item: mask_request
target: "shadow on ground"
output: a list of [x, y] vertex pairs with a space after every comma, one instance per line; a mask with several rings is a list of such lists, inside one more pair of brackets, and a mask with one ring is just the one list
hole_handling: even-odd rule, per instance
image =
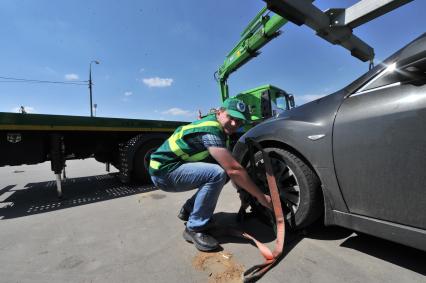
[[118, 198], [151, 191], [156, 190], [155, 186], [127, 185], [121, 184], [117, 177], [113, 174], [93, 176], [76, 178], [70, 178], [63, 181], [62, 189], [63, 191], [63, 198], [58, 198], [56, 192], [56, 182], [52, 181], [27, 184], [24, 189], [14, 190], [15, 185], [9, 185], [0, 190], [0, 194], [11, 194], [0, 203], [0, 219], [9, 219], [26, 216], [58, 210]]
[[[351, 230], [345, 228], [334, 226], [325, 226], [319, 221], [312, 225], [307, 229], [300, 231], [290, 231], [287, 226], [286, 231], [285, 243], [283, 253], [276, 263], [277, 264], [294, 248], [305, 238], [313, 239], [321, 241], [326, 241], [343, 240], [340, 245], [341, 248], [349, 248], [385, 261], [426, 276], [426, 252], [361, 233], [355, 233]], [[271, 242], [275, 240], [275, 234], [273, 229], [256, 218], [250, 218], [242, 223], [236, 221], [237, 213], [216, 213], [215, 220], [221, 224], [229, 225], [243, 231], [247, 232], [263, 243]], [[250, 241], [230, 236], [219, 236], [220, 243], [249, 243], [255, 245]]]
[[349, 248], [385, 261], [426, 276], [426, 252], [419, 250], [383, 239], [361, 233], [355, 232], [345, 228], [334, 226], [325, 226], [319, 223], [315, 223], [306, 233], [306, 237], [308, 238], [320, 240], [334, 240], [341, 239], [345, 240], [339, 245], [344, 248]]
[[426, 276], [426, 252], [402, 245], [368, 235], [364, 234], [357, 234], [345, 240], [341, 245], [343, 247], [353, 249], [391, 263]]
[[220, 229], [213, 229], [212, 234], [217, 237], [220, 243], [250, 243], [254, 245], [251, 241], [245, 239], [230, 235], [234, 230], [243, 231], [251, 235], [261, 242], [272, 242], [275, 238], [274, 230], [269, 226], [260, 221], [256, 217], [251, 217], [242, 222], [237, 221], [237, 213], [220, 212], [215, 214], [214, 215], [214, 219]]

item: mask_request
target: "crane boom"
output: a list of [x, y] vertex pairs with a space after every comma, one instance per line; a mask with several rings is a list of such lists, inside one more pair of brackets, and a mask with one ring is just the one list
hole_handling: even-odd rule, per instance
[[353, 34], [353, 29], [385, 14], [395, 9], [412, 1], [413, 0], [361, 0], [346, 9], [338, 9], [334, 8], [323, 11], [314, 5], [311, 0], [263, 0], [267, 5], [268, 9], [284, 17], [295, 24], [299, 26], [303, 24], [313, 29], [318, 36], [331, 43], [340, 45], [351, 52], [351, 55], [365, 62], [368, 61], [372, 62], [374, 58], [374, 49], [359, 38]]
[[[253, 19], [243, 31], [240, 39], [236, 45], [226, 57], [224, 62], [215, 74], [220, 86], [222, 102], [229, 97], [228, 79], [230, 74], [259, 54], [259, 50], [270, 41], [280, 34], [280, 28], [290, 21], [298, 25], [304, 24], [315, 30], [317, 35], [333, 44], [340, 45], [350, 51], [351, 55], [363, 61], [369, 61], [372, 67], [374, 56], [374, 49], [366, 43], [353, 34], [352, 29], [412, 1], [413, 0], [361, 0], [351, 7], [344, 9], [329, 9], [323, 12], [313, 4], [314, 0], [263, 0], [267, 5]], [[265, 85], [238, 94], [235, 96], [245, 100], [252, 114], [252, 120], [261, 120], [270, 117], [272, 106], [277, 105], [280, 98], [285, 98], [286, 102], [283, 107], [277, 107], [283, 110], [294, 107], [294, 96], [272, 85]]]
[[229, 92], [227, 82], [229, 75], [243, 65], [248, 61], [259, 54], [259, 50], [272, 39], [280, 34], [279, 29], [288, 22], [287, 20], [281, 16], [277, 14], [270, 16], [270, 12], [265, 6], [249, 24], [241, 34], [241, 38], [237, 44], [226, 57], [224, 62], [217, 72], [220, 85], [220, 89], [223, 101], [224, 100], [229, 97]]

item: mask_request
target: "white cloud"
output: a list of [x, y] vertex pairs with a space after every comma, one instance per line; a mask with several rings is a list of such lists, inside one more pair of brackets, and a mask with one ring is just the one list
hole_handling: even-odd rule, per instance
[[124, 96], [128, 97], [129, 96], [133, 95], [133, 92], [129, 91], [125, 91], [127, 92], [124, 92]]
[[[28, 113], [35, 113], [35, 109], [33, 107], [29, 106], [24, 106], [25, 111]], [[21, 107], [16, 107], [12, 109], [12, 112], [17, 113], [21, 113]]]
[[187, 117], [195, 115], [195, 113], [193, 112], [187, 111], [189, 110], [185, 110], [178, 108], [172, 108], [165, 111], [161, 112], [161, 114], [166, 114], [176, 116], [187, 116]]
[[295, 101], [296, 105], [301, 105], [309, 102], [320, 98], [325, 96], [327, 94], [309, 94], [305, 95], [298, 95], [295, 97]]
[[64, 76], [66, 80], [71, 81], [80, 79], [79, 78], [79, 76], [77, 74], [71, 73], [69, 74], [67, 74]]
[[139, 71], [141, 73], [145, 71], [145, 69], [144, 68], [140, 68]]
[[173, 83], [173, 79], [171, 78], [165, 78], [154, 77], [150, 78], [144, 78], [142, 79], [143, 83], [149, 87], [169, 87]]

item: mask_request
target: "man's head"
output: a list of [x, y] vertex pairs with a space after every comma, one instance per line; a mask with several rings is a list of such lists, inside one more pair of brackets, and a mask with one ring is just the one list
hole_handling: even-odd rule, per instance
[[217, 120], [222, 126], [226, 134], [230, 135], [234, 133], [245, 123], [249, 121], [249, 112], [248, 108], [244, 102], [238, 99], [233, 98], [229, 98], [224, 101], [222, 106], [217, 113]]

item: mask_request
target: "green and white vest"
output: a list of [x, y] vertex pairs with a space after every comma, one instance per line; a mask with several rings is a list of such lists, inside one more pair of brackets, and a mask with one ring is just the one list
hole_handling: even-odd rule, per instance
[[184, 163], [189, 162], [197, 162], [202, 161], [208, 157], [209, 157], [209, 153], [207, 149], [196, 149], [190, 146], [185, 140], [186, 136], [196, 133], [211, 133], [219, 136], [226, 140], [226, 137], [220, 124], [216, 119], [216, 114], [212, 114], [190, 124], [177, 128], [171, 137], [168, 138], [155, 152], [151, 154], [151, 158], [149, 166], [149, 171], [150, 175], [160, 175], [172, 171]]

